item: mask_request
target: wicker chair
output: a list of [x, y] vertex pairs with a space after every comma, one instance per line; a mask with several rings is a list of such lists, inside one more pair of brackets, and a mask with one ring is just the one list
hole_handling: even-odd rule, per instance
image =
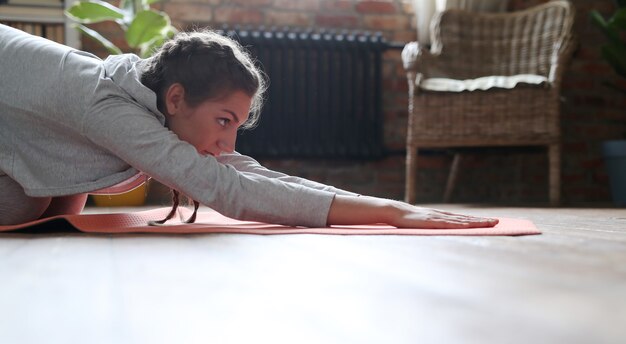
[[[432, 46], [428, 51], [416, 42], [408, 43], [401, 54], [409, 83], [409, 112], [407, 142], [405, 200], [413, 204], [416, 199], [417, 155], [419, 148], [483, 146], [547, 146], [549, 161], [549, 198], [552, 205], [560, 202], [560, 151], [559, 92], [564, 67], [571, 54], [574, 11], [569, 1], [552, 1], [523, 11], [500, 13], [476, 13], [455, 9], [449, 9], [436, 15], [432, 23]], [[461, 155], [455, 154], [443, 200], [448, 200], [453, 187]]]

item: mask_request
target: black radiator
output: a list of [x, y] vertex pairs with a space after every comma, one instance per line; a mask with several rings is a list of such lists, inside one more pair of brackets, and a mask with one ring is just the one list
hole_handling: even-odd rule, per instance
[[380, 34], [354, 33], [310, 32], [287, 30], [239, 29], [223, 29], [222, 33], [238, 41], [252, 53], [269, 78], [269, 87], [258, 127], [251, 130], [244, 130], [239, 133], [237, 148], [239, 152], [257, 157], [274, 158], [347, 158], [368, 159], [380, 157], [383, 153], [382, 130], [381, 54], [387, 45]]

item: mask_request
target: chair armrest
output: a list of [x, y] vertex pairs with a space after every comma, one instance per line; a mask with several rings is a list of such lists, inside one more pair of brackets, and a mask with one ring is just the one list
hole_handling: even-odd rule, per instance
[[411, 42], [406, 44], [402, 52], [402, 56], [403, 66], [407, 73], [407, 77], [418, 86], [423, 79], [436, 76], [445, 77], [444, 73], [438, 72], [437, 64], [437, 55], [433, 55], [426, 47], [417, 42]]
[[412, 71], [417, 72], [425, 70], [422, 65], [425, 64], [425, 60], [431, 59], [430, 52], [423, 47], [420, 43], [416, 42], [411, 42], [406, 44], [401, 54], [404, 68], [408, 71]]

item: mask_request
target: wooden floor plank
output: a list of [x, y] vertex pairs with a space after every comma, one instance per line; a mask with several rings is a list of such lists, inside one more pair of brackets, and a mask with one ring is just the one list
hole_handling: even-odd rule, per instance
[[180, 235], [90, 235], [78, 233], [0, 234], [0, 343], [247, 343], [251, 342], [310, 343], [622, 343], [626, 335], [626, 213], [625, 209], [587, 209], [488, 207], [456, 205], [434, 205], [443, 209], [477, 215], [528, 218], [544, 231], [543, 235], [514, 237], [448, 237], [283, 235], [271, 236], [227, 234]]

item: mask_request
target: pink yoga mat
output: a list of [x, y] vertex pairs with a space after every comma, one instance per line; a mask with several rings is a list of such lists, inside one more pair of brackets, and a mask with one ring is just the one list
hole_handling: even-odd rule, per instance
[[[51, 228], [59, 230], [77, 230], [89, 233], [174, 233], [178, 234], [211, 233], [274, 234], [323, 234], [346, 235], [489, 235], [502, 236], [540, 234], [541, 233], [531, 221], [520, 219], [500, 218], [499, 224], [492, 228], [450, 229], [417, 229], [399, 228], [383, 225], [337, 226], [322, 228], [313, 228], [293, 227], [255, 222], [239, 221], [225, 217], [214, 211], [199, 211], [195, 224], [183, 224], [176, 218], [171, 220], [164, 226], [147, 226], [148, 221], [161, 219], [165, 217], [171, 208], [161, 208], [131, 213], [71, 215], [56, 216], [19, 225], [7, 226], [0, 226], [0, 231], [23, 230], [36, 229], [46, 226], [47, 230]], [[188, 209], [182, 209], [180, 215], [186, 219], [192, 212]]]

